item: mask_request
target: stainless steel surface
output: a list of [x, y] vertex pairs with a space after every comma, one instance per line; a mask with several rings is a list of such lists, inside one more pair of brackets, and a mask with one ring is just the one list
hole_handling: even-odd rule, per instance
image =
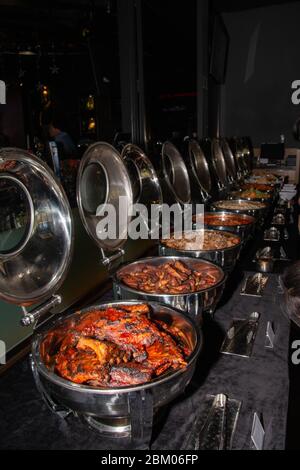
[[212, 188], [211, 185], [211, 179], [209, 167], [207, 161], [203, 152], [200, 146], [196, 140], [190, 139], [187, 144], [188, 146], [187, 157], [188, 155], [188, 167], [192, 175], [191, 181], [193, 177], [196, 183], [201, 187], [203, 200], [205, 200], [208, 198]]
[[[12, 148], [5, 148], [0, 150], [0, 181], [3, 192], [1, 192], [0, 197], [3, 198], [12, 185], [19, 188], [27, 208], [27, 215], [22, 229], [24, 233], [21, 243], [8, 250], [0, 250], [0, 298], [8, 302], [27, 306], [49, 299], [53, 293], [57, 291], [66, 277], [72, 256], [73, 246], [73, 227], [71, 211], [63, 189], [51, 170], [44, 162], [24, 150]], [[18, 229], [16, 225], [8, 232], [13, 236]], [[8, 212], [13, 212], [13, 208], [8, 207]], [[8, 236], [3, 231], [0, 236]]]
[[184, 204], [191, 202], [191, 190], [188, 172], [184, 161], [179, 151], [172, 143], [167, 141], [163, 144], [161, 153], [162, 165], [162, 171], [163, 177], [161, 182], [163, 191], [164, 202], [171, 204], [175, 203]]
[[144, 204], [149, 209], [152, 204], [162, 204], [163, 200], [162, 193], [158, 178], [154, 168], [151, 162], [142, 150], [137, 146], [133, 144], [127, 144], [122, 151], [121, 156], [125, 164], [130, 177], [133, 189], [133, 202]]
[[221, 353], [226, 354], [235, 355], [245, 357], [250, 357], [252, 353], [254, 343], [258, 327], [258, 324], [260, 316], [259, 312], [252, 312], [247, 320], [234, 319], [227, 333], [221, 348]]
[[[40, 354], [40, 343], [50, 328], [35, 336], [32, 346], [33, 369], [38, 379], [38, 385], [42, 394], [51, 398], [52, 403], [57, 403], [66, 409], [71, 410], [81, 416], [90, 417], [105, 422], [109, 421], [111, 426], [115, 420], [117, 428], [121, 420], [122, 426], [129, 424], [132, 411], [130, 407], [130, 397], [132, 393], [139, 394], [150, 393], [152, 398], [154, 412], [159, 408], [173, 400], [177, 396], [182, 393], [192, 377], [199, 354], [202, 347], [202, 334], [198, 326], [188, 317], [170, 307], [153, 302], [149, 302], [152, 317], [163, 321], [180, 329], [184, 335], [184, 341], [192, 348], [192, 352], [187, 361], [187, 366], [183, 369], [166, 374], [145, 384], [114, 388], [95, 388], [90, 386], [77, 384], [67, 381], [45, 367]], [[104, 308], [127, 304], [138, 304], [138, 301], [107, 302], [93, 306], [71, 315], [62, 317], [52, 325], [56, 327], [68, 318], [79, 316], [95, 309]]]
[[[253, 230], [255, 222], [256, 221], [254, 217], [246, 214], [239, 214], [242, 220], [249, 222], [247, 224], [233, 225], [235, 226], [226, 225], [226, 215], [232, 215], [232, 212], [226, 211], [219, 211], [217, 213], [220, 217], [224, 219], [224, 225], [213, 225], [208, 223], [204, 223], [205, 228], [230, 232], [235, 233], [241, 237], [243, 241], [246, 240]], [[205, 212], [204, 215], [216, 215], [216, 213], [216, 212]], [[194, 226], [195, 228], [195, 223]]]
[[62, 300], [61, 296], [56, 294], [55, 294], [47, 301], [45, 303], [34, 309], [29, 312], [27, 311], [26, 307], [22, 307], [23, 315], [22, 319], [21, 320], [21, 325], [24, 326], [28, 326], [36, 324], [36, 323], [41, 317], [47, 313], [53, 308], [61, 304]]
[[[220, 277], [219, 282], [214, 286], [208, 289], [204, 289], [196, 292], [184, 294], [154, 294], [145, 292], [130, 288], [120, 280], [125, 273], [131, 273], [138, 269], [140, 265], [147, 264], [158, 266], [170, 261], [180, 260], [191, 268], [196, 267], [200, 260], [193, 259], [189, 257], [170, 256], [151, 257], [142, 259], [128, 264], [118, 270], [114, 277], [114, 294], [116, 299], [128, 299], [135, 298], [144, 301], [153, 301], [165, 304], [184, 312], [189, 316], [197, 320], [200, 324], [202, 320], [202, 313], [207, 310], [214, 311], [215, 308], [223, 293], [226, 277], [222, 269], [219, 267]], [[200, 261], [208, 266], [212, 266], [212, 263], [204, 260]]]
[[[127, 239], [128, 224], [131, 218], [129, 214], [133, 201], [133, 196], [131, 183], [129, 175], [125, 165], [119, 153], [110, 145], [103, 142], [99, 142], [90, 146], [83, 156], [79, 167], [77, 181], [77, 200], [81, 219], [88, 233], [100, 249], [111, 251], [119, 250], [125, 243]], [[99, 206], [104, 208], [109, 204], [114, 207], [116, 215], [116, 238], [111, 238], [101, 239], [100, 236], [104, 232], [101, 227], [101, 223], [107, 216], [104, 210], [100, 215]], [[124, 208], [120, 206], [120, 197], [124, 204]]]
[[246, 278], [241, 290], [241, 295], [258, 297], [262, 297], [264, 289], [268, 280], [268, 276], [264, 276], [260, 273], [256, 273], [256, 274], [248, 276]]
[[[170, 248], [166, 246], [163, 240], [160, 240], [159, 249], [159, 253], [163, 256], [174, 256], [198, 258], [204, 260], [206, 260], [221, 267], [226, 272], [230, 272], [234, 267], [239, 256], [242, 245], [242, 241], [240, 237], [240, 242], [232, 247], [222, 249], [208, 250], [187, 250]], [[215, 230], [203, 229], [207, 232], [212, 232]], [[224, 232], [226, 234], [232, 235], [232, 233]]]
[[[234, 199], [232, 200], [226, 200], [218, 201], [214, 202], [211, 206], [211, 210], [220, 212], [221, 211], [227, 211], [236, 213], [241, 214], [247, 214], [254, 217], [258, 219], [264, 216], [264, 215], [267, 210], [267, 206], [265, 205], [261, 206], [261, 208], [257, 209], [244, 209], [243, 206], [245, 202], [245, 200], [239, 199]], [[230, 207], [229, 209], [228, 204], [234, 204], [235, 208]]]
[[229, 145], [226, 139], [224, 138], [222, 139], [221, 140], [221, 147], [225, 161], [228, 175], [230, 176], [232, 182], [234, 182], [237, 178], [237, 170], [234, 157]]
[[227, 183], [227, 176], [225, 160], [223, 154], [220, 143], [218, 139], [213, 139], [212, 142], [212, 152], [211, 150], [213, 164], [216, 174], [217, 178], [219, 181], [221, 187], [225, 187]]

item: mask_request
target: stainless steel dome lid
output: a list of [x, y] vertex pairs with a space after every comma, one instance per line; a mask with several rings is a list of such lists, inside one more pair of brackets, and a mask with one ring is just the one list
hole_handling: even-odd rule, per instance
[[237, 177], [237, 170], [234, 157], [229, 145], [226, 139], [224, 137], [221, 141], [221, 146], [226, 165], [227, 170], [230, 176], [234, 179]]
[[188, 153], [191, 169], [194, 176], [203, 190], [209, 194], [211, 191], [211, 179], [209, 167], [207, 161], [203, 152], [200, 146], [196, 140], [190, 139], [188, 142]]
[[191, 199], [191, 193], [190, 182], [187, 169], [183, 159], [180, 153], [176, 147], [171, 142], [167, 141], [163, 144], [161, 153], [162, 163], [162, 167], [163, 175], [168, 186], [173, 195], [178, 202], [182, 204], [190, 203]]
[[222, 185], [226, 185], [227, 183], [227, 176], [225, 160], [223, 154], [220, 143], [218, 139], [213, 139], [212, 141], [211, 148], [212, 160], [213, 164], [217, 177]]
[[150, 207], [153, 204], [162, 204], [163, 200], [162, 192], [156, 172], [151, 162], [144, 152], [137, 146], [129, 142], [123, 149], [121, 155], [127, 169], [131, 182], [133, 193], [133, 203], [140, 203]]
[[58, 290], [65, 278], [71, 261], [73, 248], [73, 227], [71, 211], [69, 204], [63, 189], [51, 170], [43, 161], [26, 151], [14, 148], [5, 148], [0, 150], [0, 208], [1, 212], [0, 245], [0, 298], [8, 302], [26, 306], [40, 302], [51, 297], [54, 292]]
[[[117, 150], [109, 144], [104, 142], [100, 142], [92, 145], [88, 148], [83, 157], [80, 164], [77, 179], [77, 199], [80, 216], [87, 231], [90, 236], [101, 250], [115, 251], [121, 248], [127, 240], [128, 226], [131, 218], [130, 214], [133, 201], [133, 193], [129, 174], [121, 157]], [[109, 205], [115, 212], [115, 219], [116, 235], [108, 238], [101, 238], [102, 228], [101, 223], [105, 221], [107, 214], [106, 209]]]

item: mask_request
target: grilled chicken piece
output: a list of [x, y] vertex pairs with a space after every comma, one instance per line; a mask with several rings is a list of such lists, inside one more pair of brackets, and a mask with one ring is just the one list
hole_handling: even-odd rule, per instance
[[81, 384], [93, 380], [97, 380], [97, 382], [103, 384], [103, 386], [107, 385], [109, 377], [107, 369], [100, 364], [96, 355], [93, 351], [79, 351], [74, 348], [70, 348], [63, 352], [58, 353], [56, 362], [55, 371], [57, 371], [61, 377], [76, 383]]
[[161, 375], [161, 367], [164, 366], [164, 370], [168, 368], [177, 369], [186, 366], [186, 362], [183, 357], [183, 355], [173, 339], [165, 332], [161, 332], [162, 341], [158, 341], [153, 344], [147, 348], [147, 359], [144, 364], [151, 368], [155, 375]]
[[160, 320], [155, 320], [155, 322], [158, 326], [158, 327], [169, 335], [171, 336], [171, 337], [175, 342], [178, 348], [179, 345], [181, 351], [183, 352], [185, 357], [187, 357], [190, 353], [189, 347], [187, 345], [187, 340], [185, 334], [177, 327], [173, 325], [170, 325]]
[[95, 311], [84, 316], [82, 320], [78, 322], [76, 328], [79, 333], [84, 336], [91, 336], [100, 340], [104, 340], [112, 342], [119, 346], [125, 351], [132, 352], [137, 361], [141, 354], [141, 358], [145, 357], [144, 351], [146, 347], [150, 345], [160, 337], [160, 333], [155, 324], [148, 319], [145, 313], [126, 312], [109, 307], [106, 311]]
[[61, 377], [76, 383], [102, 387], [110, 387], [145, 383], [169, 369], [180, 369], [186, 365], [185, 358], [190, 352], [179, 331], [174, 329], [168, 332], [168, 326], [161, 321], [157, 322], [148, 318], [149, 310], [148, 306], [142, 305], [121, 306], [121, 305], [116, 308], [109, 308], [91, 312], [79, 317], [71, 323], [67, 323], [48, 333], [41, 345], [41, 353], [47, 367], [52, 367]]
[[47, 334], [41, 343], [40, 348], [40, 353], [43, 360], [47, 367], [52, 367], [55, 361], [55, 356], [60, 349], [62, 345], [66, 340], [67, 337], [69, 342], [70, 340], [71, 342], [70, 335], [73, 330], [74, 325], [74, 321], [68, 321], [62, 326], [57, 327], [59, 328], [54, 329]]
[[117, 366], [113, 366], [111, 369], [110, 376], [109, 386], [112, 387], [141, 384], [150, 381], [152, 377], [152, 371], [146, 367], [139, 365], [135, 363], [128, 363], [126, 364], [121, 364]]
[[121, 362], [127, 362], [130, 358], [130, 354], [123, 351], [115, 344], [110, 342], [101, 341], [81, 336], [77, 344], [77, 349], [90, 350], [94, 351], [97, 357], [100, 364], [104, 364], [108, 363], [112, 365], [113, 364], [118, 364]]

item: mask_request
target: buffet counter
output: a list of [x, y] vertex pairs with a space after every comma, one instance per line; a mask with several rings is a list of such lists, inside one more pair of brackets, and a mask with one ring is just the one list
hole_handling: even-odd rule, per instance
[[[278, 200], [278, 191], [274, 189], [264, 193], [255, 187], [250, 195], [245, 191], [228, 194], [229, 199], [210, 203], [211, 216], [217, 223], [218, 231], [205, 224], [203, 245], [196, 240], [186, 249], [186, 238], [180, 245], [171, 238], [166, 242], [161, 240], [157, 248], [159, 256], [133, 262], [114, 271], [111, 266], [124, 255], [126, 237], [102, 239], [97, 236], [99, 227], [94, 202], [103, 199], [89, 192], [91, 187], [103, 188], [101, 166], [104, 161], [120, 194], [113, 184], [109, 193], [115, 203], [117, 195], [126, 197], [127, 207], [132, 207], [134, 187], [121, 156], [108, 144], [96, 144], [86, 153], [81, 165], [79, 200], [80, 216], [87, 232], [98, 247], [113, 279], [113, 289], [105, 294], [98, 290], [98, 300], [90, 299], [88, 308], [70, 315], [65, 329], [65, 317], [72, 303], [66, 307], [63, 319], [54, 318], [55, 330], [48, 329], [34, 338], [31, 358], [25, 358], [0, 377], [0, 447], [7, 449], [84, 449], [107, 450], [132, 449], [177, 450], [228, 449], [284, 449], [289, 395], [289, 338], [290, 322], [284, 311], [284, 304], [279, 275], [286, 263], [298, 256], [299, 236], [290, 210]], [[47, 295], [46, 312], [59, 302], [56, 293], [66, 278], [66, 266], [71, 262], [73, 225], [65, 199], [53, 197], [47, 228], [39, 225], [33, 235], [38, 241], [46, 239], [47, 250], [38, 250], [37, 263], [31, 264], [45, 284], [35, 292], [34, 276], [16, 278], [20, 283], [19, 305], [29, 298], [33, 304]], [[191, 200], [190, 188], [183, 194], [180, 182], [188, 173], [178, 151], [168, 143], [165, 159], [165, 196], [163, 200], [153, 168], [145, 155], [135, 149], [130, 159], [140, 164], [140, 190], [146, 201]], [[220, 195], [225, 186], [226, 170], [220, 146], [213, 142], [212, 146]], [[19, 161], [30, 162], [29, 171], [39, 168], [53, 184], [58, 194], [61, 188], [33, 156], [21, 154]], [[245, 224], [245, 216], [233, 225], [239, 234], [224, 231], [232, 219], [232, 214], [225, 214], [223, 209], [250, 216]], [[40, 318], [43, 309], [26, 312], [22, 324], [31, 324]], [[171, 159], [182, 177], [170, 181], [167, 162]], [[59, 284], [49, 286], [48, 271], [61, 274]], [[119, 234], [127, 233], [129, 221], [119, 218]], [[15, 284], [11, 284], [5, 299], [15, 301]], [[149, 199], [147, 191], [149, 181], [153, 183], [154, 199]], [[126, 256], [140, 258], [141, 252], [126, 250]], [[16, 171], [16, 161], [7, 155], [8, 164]], [[56, 223], [57, 203], [63, 224]], [[95, 155], [100, 166], [96, 171], [91, 160]], [[95, 354], [84, 350], [97, 347], [95, 361], [90, 363]], [[266, 270], [256, 273], [256, 266], [267, 266]], [[248, 174], [240, 162], [240, 176]], [[25, 243], [27, 254], [31, 260], [31, 251]], [[91, 342], [82, 341], [86, 332]], [[100, 349], [101, 342], [106, 341], [104, 351]], [[153, 304], [154, 299], [166, 305]], [[38, 208], [42, 201], [35, 197]], [[75, 279], [82, 280], [83, 271]]]
[[[240, 400], [242, 404], [233, 441], [233, 449], [251, 449], [251, 428], [255, 411], [260, 416], [265, 430], [265, 438], [264, 449], [284, 449], [289, 388], [288, 369], [289, 334], [289, 321], [282, 312], [280, 304], [281, 296], [276, 273], [270, 275], [263, 297], [255, 298], [240, 296], [242, 272], [235, 271], [226, 292], [234, 291], [227, 302], [225, 298], [223, 304], [218, 308], [213, 319], [210, 317], [205, 320], [204, 331], [205, 349], [199, 359], [196, 372], [192, 381], [185, 393], [169, 406], [154, 430], [154, 438], [151, 449], [189, 449], [189, 438], [197, 417], [204, 420], [207, 412], [207, 401], [210, 395], [224, 393], [231, 399]], [[27, 357], [0, 378], [0, 448], [41, 449], [121, 449], [131, 447], [127, 439], [106, 439], [84, 425], [78, 418], [70, 417], [63, 419], [51, 412], [44, 403], [35, 385]], [[221, 344], [233, 318], [246, 318], [253, 311], [259, 312], [261, 316], [252, 354], [250, 358], [219, 354]], [[267, 321], [272, 321], [275, 333], [274, 350], [265, 349]], [[111, 297], [112, 293], [108, 293], [101, 301]]]

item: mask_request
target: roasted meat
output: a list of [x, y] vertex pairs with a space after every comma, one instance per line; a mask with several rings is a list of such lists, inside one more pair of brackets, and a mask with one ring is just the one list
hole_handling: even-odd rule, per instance
[[230, 210], [237, 210], [237, 209], [242, 211], [263, 209], [267, 207], [266, 204], [263, 203], [259, 201], [254, 201], [226, 200], [222, 200], [220, 201], [216, 201], [214, 204], [215, 207], [219, 209]]
[[193, 219], [195, 221], [204, 223], [211, 226], [221, 226], [232, 227], [251, 224], [253, 220], [251, 217], [238, 214], [227, 214], [229, 213], [222, 214], [214, 213], [216, 214], [195, 215]]
[[112, 387], [124, 386], [129, 384], [131, 385], [135, 385], [143, 383], [150, 381], [152, 377], [152, 373], [151, 369], [135, 363], [129, 363], [125, 364], [121, 364], [117, 366], [112, 366], [110, 373], [110, 379], [109, 386]]
[[126, 270], [119, 273], [119, 279], [125, 284], [130, 287], [140, 291], [152, 293], [177, 294], [193, 292], [213, 286], [219, 282], [221, 275], [217, 267], [211, 266], [199, 261], [196, 269], [191, 269], [184, 263], [178, 260], [174, 262], [166, 262], [158, 266], [147, 264], [138, 266], [136, 270], [132, 272]]
[[103, 310], [98, 310], [77, 316], [77, 320], [64, 324], [48, 333], [41, 344], [40, 351], [46, 366], [64, 378], [73, 382], [101, 387], [111, 387], [140, 384], [146, 382], [168, 370], [180, 369], [186, 366], [186, 358], [191, 352], [184, 339], [184, 334], [175, 328], [168, 332], [168, 325], [161, 321], [158, 322], [150, 318], [149, 309], [146, 305], [129, 305]]
[[167, 247], [179, 250], [200, 250], [207, 251], [225, 249], [240, 244], [240, 238], [233, 234], [216, 230], [208, 230], [204, 229], [202, 230], [186, 232], [182, 234], [181, 238], [177, 238], [173, 235], [168, 239], [162, 241]]

